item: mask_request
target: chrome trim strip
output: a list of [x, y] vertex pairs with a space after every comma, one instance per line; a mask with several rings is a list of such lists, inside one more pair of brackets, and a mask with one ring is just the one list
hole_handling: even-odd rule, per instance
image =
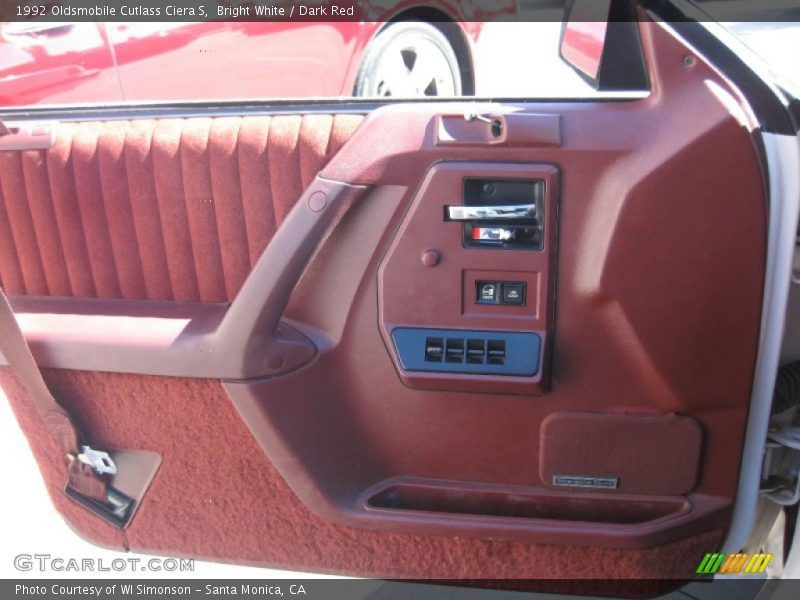
[[367, 114], [387, 104], [458, 105], [462, 107], [467, 104], [485, 102], [508, 105], [513, 107], [557, 104], [564, 103], [629, 102], [646, 98], [650, 93], [646, 92], [627, 92], [599, 93], [580, 98], [487, 98], [467, 97], [445, 98], [416, 98], [389, 102], [365, 98], [285, 99], [258, 101], [141, 102], [125, 102], [109, 104], [63, 105], [42, 105], [18, 107], [0, 107], [0, 118], [17, 121], [30, 120], [45, 120], [67, 122], [201, 117], [322, 114]]
[[536, 204], [521, 204], [517, 205], [481, 206], [446, 206], [445, 221], [512, 221], [524, 219], [531, 219], [537, 217], [537, 208]]

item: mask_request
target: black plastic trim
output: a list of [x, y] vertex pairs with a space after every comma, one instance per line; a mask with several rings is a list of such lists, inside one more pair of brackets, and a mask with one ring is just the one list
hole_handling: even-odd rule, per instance
[[607, 19], [608, 23], [598, 74], [594, 77], [583, 72], [562, 55], [561, 50], [568, 23], [573, 17], [577, 0], [567, 0], [559, 41], [559, 57], [583, 80], [597, 90], [602, 92], [627, 91], [649, 91], [650, 84], [645, 62], [634, 0], [611, 0]]
[[641, 40], [634, 3], [630, 0], [613, 0], [611, 5], [605, 43], [598, 76], [598, 91], [649, 90], [650, 86]]

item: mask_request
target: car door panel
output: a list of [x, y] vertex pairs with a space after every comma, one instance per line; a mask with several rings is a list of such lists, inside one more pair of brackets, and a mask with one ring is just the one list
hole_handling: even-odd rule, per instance
[[[311, 254], [330, 212], [299, 211], [294, 227], [286, 229], [253, 271], [250, 287], [228, 311], [224, 302], [236, 293], [251, 269], [250, 250], [256, 258], [289, 212], [291, 206], [327, 158], [334, 153], [362, 119], [360, 115], [279, 115], [254, 119], [193, 119], [64, 125], [53, 148], [46, 153], [3, 152], [3, 193], [10, 226], [18, 243], [5, 254], [0, 268], [21, 320], [27, 324], [34, 352], [43, 366], [171, 375], [235, 377], [275, 374], [311, 359], [315, 350], [305, 338], [285, 325], [271, 342], [253, 324], [254, 344], [273, 344], [283, 353], [277, 364], [268, 362], [269, 348], [256, 354], [240, 329], [249, 321], [277, 320], [298, 273], [293, 263], [303, 252]], [[41, 265], [49, 263], [45, 254], [62, 235], [71, 288], [58, 290], [49, 302], [41, 301], [48, 291]], [[349, 187], [322, 182], [331, 206], [353, 192]], [[47, 163], [48, 171], [25, 170], [25, 165]], [[34, 182], [40, 194], [27, 201]], [[34, 295], [18, 295], [30, 287]], [[112, 296], [115, 302], [99, 302]]]
[[[62, 125], [55, 148], [45, 152], [0, 153], [4, 244], [0, 274], [53, 392], [100, 445], [158, 451], [164, 462], [134, 520], [123, 533], [97, 521], [62, 496], [59, 455], [13, 375], [3, 368], [2, 382], [39, 461], [55, 503], [77, 530], [97, 543], [130, 549], [326, 571], [413, 578], [691, 577], [701, 557], [722, 543], [735, 497], [758, 339], [765, 264], [766, 204], [760, 159], [739, 91], [699, 57], [687, 65], [687, 48], [662, 25], [641, 25], [652, 86], [649, 97], [632, 101], [506, 103], [423, 103], [381, 107], [366, 115], [254, 115], [240, 118], [170, 119]], [[547, 191], [542, 250], [464, 247], [462, 225], [443, 219], [444, 207], [463, 202], [463, 179], [545, 180]], [[410, 371], [392, 337], [397, 328], [537, 335], [541, 356], [534, 379], [497, 374]], [[476, 280], [527, 282], [525, 305], [484, 307], [473, 301]], [[503, 136], [487, 135], [485, 123], [453, 124], [474, 111], [503, 121]], [[42, 232], [58, 232], [68, 279], [47, 261], [56, 253]], [[650, 464], [654, 481], [639, 469]]]
[[[308, 511], [255, 442], [217, 382], [210, 381], [45, 369], [48, 385], [98, 442], [130, 447], [146, 447], [161, 454], [164, 460], [145, 500], [129, 527], [123, 532], [106, 524], [64, 497], [60, 450], [43, 428], [20, 385], [2, 367], [2, 383], [38, 460], [55, 505], [80, 535], [102, 546], [131, 550], [327, 572], [382, 576], [479, 579], [512, 578], [606, 578], [610, 573], [622, 577], [674, 577], [696, 567], [694, 557], [719, 544], [724, 531], [718, 529], [692, 534], [681, 540], [645, 550], [529, 543], [516, 541], [393, 533], [338, 526]], [[203, 444], [197, 444], [197, 434], [203, 435]]]
[[[641, 431], [640, 414], [684, 414], [702, 424], [704, 459], [665, 465], [686, 481], [699, 477], [688, 513], [678, 508], [665, 520], [658, 509], [636, 529], [626, 522], [619, 537], [607, 522], [598, 529], [606, 544], [640, 545], [680, 534], [688, 524], [713, 524], [735, 493], [739, 458], [725, 453], [741, 447], [757, 340], [764, 261], [764, 195], [755, 148], [746, 130], [720, 100], [722, 83], [702, 67], [686, 74], [678, 47], [661, 30], [652, 30], [659, 52], [654, 69], [676, 103], [656, 93], [649, 101], [624, 105], [535, 107], [559, 111], [568, 143], [562, 149], [498, 147], [490, 152], [495, 160], [517, 160], [523, 152], [529, 165], [553, 161], [561, 171], [558, 223], [559, 253], [552, 391], [539, 397], [467, 393], [426, 393], [402, 386], [403, 373], [386, 332], [398, 326], [436, 326], [483, 330], [489, 324], [462, 311], [462, 274], [493, 255], [497, 270], [522, 268], [500, 250], [461, 249], [459, 231], [441, 220], [441, 205], [459, 196], [460, 177], [430, 195], [419, 174], [441, 168], [440, 159], [474, 161], [489, 150], [473, 146], [438, 148], [429, 126], [445, 108], [401, 107], [373, 113], [322, 175], [362, 184], [407, 183], [410, 208], [389, 247], [375, 251], [376, 272], [366, 271], [363, 281], [372, 288], [357, 299], [338, 345], [303, 372], [274, 381], [224, 384], [254, 432], [293, 488], [307, 493], [307, 503], [328, 517], [375, 526], [446, 532], [488, 531], [549, 541], [549, 523], [521, 519], [510, 525], [481, 505], [480, 496], [453, 499], [450, 511], [425, 510], [426, 501], [396, 499], [399, 509], [376, 511], [369, 501], [404, 477], [436, 489], [431, 495], [454, 495], [464, 481], [510, 487], [497, 493], [520, 494], [519, 486], [549, 486], [537, 476], [543, 420], [555, 411], [581, 415], [587, 412], [628, 413], [616, 435]], [[576, 508], [574, 523], [558, 522], [560, 536], [573, 527], [574, 539], [587, 539], [595, 528]], [[464, 376], [476, 392], [504, 391], [489, 376]], [[680, 89], [700, 83], [709, 93], [702, 99], [694, 94], [691, 110], [685, 111]], [[629, 451], [645, 456], [669, 451], [645, 436]], [[315, 414], [325, 414], [325, 456], [318, 453], [322, 430], [306, 435]], [[460, 163], [466, 174], [504, 168], [502, 163]], [[519, 329], [518, 317], [493, 315], [493, 329]], [[403, 268], [386, 282], [396, 251], [407, 243]], [[420, 258], [430, 248], [442, 251], [442, 263], [431, 270]], [[363, 465], [365, 455], [382, 465], [382, 483]], [[703, 159], [723, 149], [729, 162], [716, 167]], [[738, 240], [756, 230], [760, 239], [744, 248]], [[361, 150], [360, 141], [385, 149], [377, 156]], [[545, 271], [535, 256], [527, 261], [529, 272]], [[358, 440], [337, 437], [336, 431], [360, 431]], [[632, 482], [628, 481], [607, 495], [609, 503]], [[699, 439], [683, 450], [698, 457]], [[620, 499], [617, 512], [622, 520], [628, 505]], [[394, 301], [398, 318], [385, 318]], [[577, 434], [568, 443], [591, 439]], [[430, 206], [418, 219], [417, 206]], [[609, 439], [598, 447], [609, 453]], [[595, 152], [599, 140], [607, 151]]]
[[360, 115], [280, 115], [269, 117], [172, 119], [59, 124], [55, 146], [47, 152], [0, 152], [0, 169], [3, 197], [16, 248], [0, 256], [0, 266], [7, 294], [15, 295], [162, 300], [185, 302], [223, 302], [233, 300], [251, 268], [305, 187], [361, 122]]

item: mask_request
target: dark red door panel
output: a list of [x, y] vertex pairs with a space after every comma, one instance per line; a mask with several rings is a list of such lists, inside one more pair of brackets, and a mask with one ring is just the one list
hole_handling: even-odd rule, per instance
[[[410, 578], [691, 577], [702, 555], [718, 547], [728, 526], [736, 489], [758, 339], [766, 244], [765, 186], [749, 123], [729, 108], [743, 102], [737, 90], [701, 59], [683, 61], [688, 50], [661, 25], [642, 25], [652, 93], [639, 100], [523, 103], [418, 103], [382, 107], [366, 115], [289, 115], [64, 123], [50, 151], [0, 152], [0, 276], [54, 393], [101, 446], [146, 449], [162, 455], [162, 466], [133, 521], [123, 533], [98, 521], [62, 496], [60, 458], [22, 389], [6, 369], [0, 374], [58, 507], [83, 536], [115, 547], [315, 570]], [[520, 238], [499, 239], [497, 223], [461, 223], [452, 216], [490, 201], [492, 189], [521, 195]], [[476, 111], [501, 125], [498, 135], [490, 124], [461, 116]], [[407, 359], [400, 330], [419, 342]], [[499, 296], [480, 297], [481, 283], [493, 284]], [[523, 372], [510, 370], [524, 347]]]
[[[365, 252], [362, 241], [387, 228], [369, 259], [362, 257], [360, 278], [351, 271], [345, 281], [320, 275], [333, 270], [327, 262], [308, 274], [286, 316], [311, 326], [325, 352], [296, 375], [255, 383], [230, 381], [224, 385], [263, 447], [292, 487], [319, 514], [342, 523], [403, 531], [512, 538], [540, 542], [645, 547], [725, 524], [736, 490], [741, 448], [755, 360], [764, 269], [765, 203], [758, 157], [750, 134], [719, 98], [736, 94], [706, 66], [685, 67], [684, 48], [659, 27], [650, 27], [645, 38], [656, 90], [648, 99], [631, 103], [539, 104], [529, 112], [560, 118], [563, 143], [440, 143], [435, 127], [440, 115], [466, 113], [465, 106], [392, 107], [373, 112], [341, 152], [323, 171], [323, 177], [375, 187], [360, 206], [391, 203], [383, 219], [353, 220], [348, 237], [333, 237], [329, 257]], [[551, 345], [542, 345], [550, 387], [521, 396], [518, 377], [408, 371], [391, 336], [395, 328], [424, 327], [424, 340], [435, 339], [435, 327], [477, 338], [492, 330], [548, 333], [547, 310], [474, 314], [463, 281], [488, 268], [488, 279], [523, 280], [528, 273], [553, 286], [555, 306]], [[464, 248], [460, 226], [442, 220], [442, 206], [458, 202], [460, 180], [487, 176], [541, 178], [541, 164], [558, 169], [557, 224], [558, 260], [552, 266], [541, 251]], [[660, 434], [628, 436], [630, 454], [652, 458], [661, 487], [643, 486], [611, 444], [627, 430], [639, 431], [646, 416], [668, 418], [675, 413], [689, 424], [679, 460], [658, 459]], [[555, 412], [577, 422], [583, 414], [616, 415], [618, 426], [594, 439], [573, 435], [560, 441], [597, 455], [598, 461], [558, 461], [541, 442], [547, 418]], [[335, 314], [312, 309], [357, 289], [354, 305]], [[514, 503], [565, 503], [574, 513], [542, 510], [536, 517]], [[640, 492], [656, 504], [629, 523], [630, 505], [641, 501]], [[440, 185], [430, 183], [449, 170], [460, 174]], [[440, 257], [433, 267], [421, 260], [431, 250]], [[587, 517], [585, 504], [596, 503], [597, 521]], [[489, 105], [474, 107], [488, 115], [505, 109]], [[725, 163], [706, 159], [724, 152]], [[691, 107], [682, 99], [691, 89]]]
[[0, 254], [0, 269], [6, 294], [46, 296], [213, 303], [230, 301], [304, 189], [361, 122], [360, 115], [319, 115], [281, 115], [270, 117], [172, 119], [58, 124], [56, 144], [48, 152], [0, 152], [0, 182], [7, 218], [3, 220], [14, 233], [15, 246]]
[[[63, 493], [61, 452], [42, 426], [21, 388], [3, 367], [2, 384], [27, 435], [56, 506], [82, 536], [101, 545], [132, 550], [327, 572], [419, 578], [512, 578], [607, 577], [612, 564], [620, 577], [671, 577], [697, 567], [694, 558], [718, 544], [723, 532], [717, 529], [646, 551], [548, 545], [442, 536], [395, 534], [333, 525], [309, 512], [262, 452], [217, 382], [169, 378], [61, 371], [46, 371], [47, 382], [59, 399], [102, 444], [144, 448], [159, 452], [165, 458], [140, 510], [124, 533], [111, 527], [66, 498]], [[131, 427], [130, 422], [141, 422], [141, 427]]]

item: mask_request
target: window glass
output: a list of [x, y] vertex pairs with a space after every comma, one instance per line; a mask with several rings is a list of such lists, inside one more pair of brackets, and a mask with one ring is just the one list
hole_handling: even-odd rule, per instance
[[[425, 97], [535, 98], [592, 96], [598, 92], [559, 57], [564, 0], [507, 0], [452, 3], [426, 0], [359, 2], [359, 6], [369, 6], [375, 21], [342, 20], [338, 22], [246, 20], [179, 22], [150, 20], [90, 22], [55, 21], [35, 15], [0, 25], [0, 106], [133, 102], [251, 100], [365, 97], [386, 100]], [[241, 12], [249, 3], [218, 0], [204, 4]], [[260, 0], [258, 6], [292, 5], [288, 2]], [[328, 0], [303, 3], [311, 7], [332, 5]], [[450, 21], [467, 14], [474, 18]], [[107, 3], [119, 9], [123, 3]]]
[[794, 0], [761, 0], [754, 2], [743, 0], [694, 0], [694, 4], [703, 12], [708, 20], [721, 24], [756, 54], [783, 85], [796, 95], [800, 94], [800, 62], [796, 59], [800, 52], [800, 5]]
[[791, 88], [794, 93], [800, 93], [800, 61], [796, 60], [800, 52], [800, 23], [796, 22], [726, 22], [722, 24], [733, 33], [767, 64], [772, 71], [784, 85]]

